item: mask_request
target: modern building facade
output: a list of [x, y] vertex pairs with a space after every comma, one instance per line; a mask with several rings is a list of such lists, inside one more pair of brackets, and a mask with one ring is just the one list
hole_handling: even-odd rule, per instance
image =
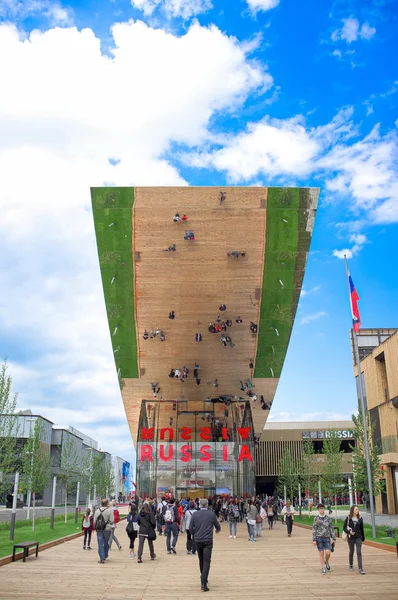
[[373, 435], [372, 444], [379, 449], [379, 454], [385, 480], [385, 491], [376, 500], [376, 513], [398, 514], [398, 329], [361, 329], [358, 335], [358, 344], [360, 352], [360, 367], [361, 379], [358, 379], [358, 370], [353, 352], [354, 370], [358, 388], [360, 380], [363, 389], [366, 406], [373, 429]]
[[[173, 188], [92, 188], [92, 203], [101, 274], [113, 353], [128, 422], [137, 453], [137, 492], [142, 495], [152, 495], [166, 489], [177, 495], [195, 489], [196, 495], [213, 494], [222, 489], [234, 494], [251, 492], [255, 485], [253, 442], [261, 433], [267, 418], [281, 373], [298, 304], [315, 218], [319, 189], [305, 188], [177, 187]], [[212, 330], [218, 326], [224, 328], [215, 334]]]
[[[340, 449], [343, 453], [342, 470], [346, 482], [342, 488], [342, 495], [348, 495], [349, 487], [348, 482], [353, 476], [353, 468], [351, 456], [354, 443], [353, 434], [353, 421], [326, 421], [320, 422], [310, 421], [308, 422], [267, 422], [256, 450], [256, 481], [257, 493], [272, 495], [277, 485], [280, 461], [287, 447], [294, 461], [298, 464], [303, 452], [303, 445], [306, 440], [312, 441], [314, 449], [317, 467], [316, 471], [320, 476], [325, 458], [322, 454], [324, 439], [330, 435], [330, 431], [335, 431], [337, 436], [341, 441]], [[354, 480], [352, 493], [355, 495]]]
[[[98, 449], [98, 442], [85, 434], [72, 427], [58, 427], [52, 422], [40, 415], [35, 415], [29, 409], [19, 413], [15, 424], [17, 435], [17, 454], [21, 457], [23, 449], [29, 438], [33, 436], [37, 421], [40, 425], [41, 441], [51, 458], [51, 478], [43, 493], [36, 493], [36, 505], [50, 506], [52, 501], [52, 477], [57, 476], [55, 504], [62, 504], [65, 500], [65, 491], [66, 483], [62, 476], [64, 472], [63, 460], [71, 462], [69, 457], [73, 457], [73, 461], [76, 465], [76, 476], [72, 478], [68, 493], [68, 503], [76, 502], [77, 484], [78, 480], [80, 484], [79, 500], [82, 504], [90, 500], [94, 502], [92, 485], [90, 495], [90, 472], [84, 465], [92, 463], [95, 456], [99, 457], [98, 464], [112, 464], [114, 471], [114, 489], [109, 489], [109, 495], [118, 498], [118, 491], [123, 489], [127, 497], [126, 489], [130, 487], [130, 463]], [[20, 501], [27, 501], [28, 493], [21, 491], [19, 497]], [[116, 471], [115, 464], [121, 464], [121, 471]], [[10, 490], [12, 486], [12, 480], [10, 480]], [[82, 476], [83, 471], [88, 471]]]

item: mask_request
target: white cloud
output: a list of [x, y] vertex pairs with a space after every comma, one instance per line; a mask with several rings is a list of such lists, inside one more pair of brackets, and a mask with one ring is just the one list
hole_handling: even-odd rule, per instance
[[301, 297], [304, 297], [315, 293], [321, 289], [322, 288], [322, 284], [321, 284], [308, 289], [310, 290], [304, 290], [306, 289], [302, 288], [301, 293]]
[[12, 20], [19, 19], [24, 19], [32, 15], [43, 16], [47, 18], [52, 26], [69, 26], [73, 24], [73, 15], [71, 9], [63, 7], [60, 3], [49, 0], [0, 0], [0, 16], [6, 19]]
[[131, 5], [140, 10], [147, 16], [151, 16], [156, 9], [161, 8], [165, 14], [169, 17], [188, 19], [199, 14], [204, 13], [211, 9], [213, 6], [211, 0], [131, 0]]
[[[2, 175], [0, 201], [0, 235], [3, 259], [0, 271], [0, 289], [8, 291], [0, 297], [0, 356], [8, 356], [14, 372], [14, 388], [20, 391], [20, 407], [38, 410], [56, 422], [69, 423], [85, 431], [90, 423], [112, 417], [125, 418], [115, 371], [103, 299], [91, 210], [90, 187], [110, 182], [119, 185], [184, 185], [184, 180], [164, 156], [173, 141], [190, 145], [199, 144], [208, 137], [208, 121], [219, 111], [235, 110], [251, 92], [271, 85], [272, 79], [259, 65], [251, 64], [236, 39], [225, 35], [214, 26], [202, 27], [196, 23], [181, 37], [133, 21], [112, 27], [115, 46], [109, 57], [101, 54], [101, 42], [90, 29], [66, 28], [32, 32], [27, 39], [21, 39], [15, 27], [0, 26], [0, 79], [3, 85], [0, 100], [0, 171]], [[132, 444], [125, 421], [115, 439]], [[113, 449], [107, 439], [92, 434], [107, 451], [119, 452], [117, 442]], [[17, 360], [6, 340], [14, 347], [24, 348], [25, 359]], [[110, 165], [109, 156], [121, 161], [115, 166]]]
[[343, 26], [339, 29], [334, 30], [331, 35], [332, 42], [345, 41], [348, 45], [360, 39], [369, 40], [376, 34], [376, 29], [372, 27], [366, 22], [361, 25], [360, 24], [358, 19], [354, 17], [351, 17], [342, 19]]
[[303, 325], [309, 324], [309, 323], [319, 319], [326, 315], [327, 313], [323, 311], [318, 311], [318, 312], [311, 315], [309, 315], [305, 316], [300, 319], [300, 324]]
[[328, 124], [308, 129], [304, 116], [300, 115], [289, 119], [271, 119], [267, 117], [260, 121], [249, 123], [245, 131], [218, 141], [218, 147], [213, 150], [200, 151], [181, 157], [188, 164], [198, 168], [212, 167], [227, 174], [229, 181], [233, 183], [251, 181], [256, 178], [267, 180], [277, 178], [284, 183], [297, 184], [296, 178], [306, 178], [310, 175], [323, 176], [325, 183], [325, 200], [333, 203], [342, 199], [349, 202], [349, 208], [363, 220], [367, 219], [373, 223], [385, 223], [398, 222], [398, 176], [397, 172], [398, 136], [395, 129], [382, 135], [378, 125], [366, 136], [352, 144], [352, 139], [359, 136], [358, 128], [352, 120], [353, 107], [344, 107]]
[[188, 159], [193, 166], [204, 167], [213, 166], [218, 170], [227, 172], [230, 181], [235, 182], [252, 178], [259, 174], [274, 176], [281, 173], [293, 175], [307, 175], [311, 169], [311, 165], [320, 148], [318, 142], [309, 135], [304, 126], [303, 119], [299, 117], [285, 120], [271, 119], [267, 117], [260, 122], [248, 124], [247, 131], [229, 139], [223, 148], [212, 153], [205, 154], [191, 155]]
[[363, 246], [368, 242], [367, 238], [364, 234], [357, 233], [350, 235], [349, 240], [353, 245], [351, 248], [347, 248], [340, 250], [334, 250], [332, 255], [337, 258], [342, 259], [346, 258], [347, 260], [352, 258], [362, 250]]
[[254, 13], [261, 11], [267, 11], [272, 9], [279, 5], [280, 0], [247, 0], [247, 3], [250, 10]]

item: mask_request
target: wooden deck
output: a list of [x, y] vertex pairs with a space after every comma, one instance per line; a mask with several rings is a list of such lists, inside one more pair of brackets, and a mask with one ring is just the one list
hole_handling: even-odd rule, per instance
[[[205, 597], [210, 600], [224, 598], [231, 600], [254, 598], [280, 600], [396, 600], [398, 596], [398, 560], [394, 553], [363, 546], [365, 576], [360, 576], [357, 571], [348, 572], [348, 548], [345, 542], [338, 540], [336, 550], [331, 560], [332, 570], [330, 574], [322, 576], [316, 551], [311, 544], [311, 531], [295, 527], [291, 538], [287, 537], [284, 525], [278, 523], [273, 531], [266, 530], [256, 544], [247, 542], [246, 525], [239, 525], [237, 539], [228, 539], [227, 525], [222, 525], [222, 532], [216, 536], [209, 582], [210, 591]], [[38, 560], [31, 556], [27, 561], [8, 564], [0, 569], [0, 600], [182, 600], [203, 598], [199, 581], [198, 558], [185, 554], [185, 534], [181, 535], [177, 545], [177, 555], [166, 555], [165, 538], [159, 536], [155, 543], [156, 561], [150, 562], [147, 548], [144, 549], [143, 564], [137, 564], [136, 559], [129, 559], [127, 537], [121, 525], [116, 533], [124, 548], [119, 552], [114, 545], [108, 563], [104, 565], [97, 564], [97, 551], [83, 551], [81, 539], [74, 540], [39, 554]], [[94, 538], [93, 549], [97, 545]]]

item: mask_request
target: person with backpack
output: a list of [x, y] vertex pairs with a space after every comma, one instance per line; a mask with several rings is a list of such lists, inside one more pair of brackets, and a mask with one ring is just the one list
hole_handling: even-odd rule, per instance
[[357, 505], [353, 505], [350, 509], [349, 516], [344, 520], [343, 531], [347, 536], [347, 540], [349, 547], [349, 570], [354, 571], [353, 563], [354, 551], [356, 549], [359, 573], [365, 575], [362, 562], [362, 543], [365, 539], [363, 521], [359, 514], [359, 509]]
[[[237, 524], [239, 520], [239, 508], [234, 499], [231, 499], [228, 505], [227, 512], [227, 518], [229, 522], [229, 539], [236, 539], [237, 535]], [[231, 534], [234, 530], [234, 535]]]
[[[165, 524], [166, 545], [168, 554], [176, 554], [175, 546], [176, 546], [178, 539], [178, 533], [179, 521], [178, 510], [175, 504], [175, 498], [171, 497], [168, 504], [164, 508], [163, 516]], [[173, 533], [173, 540], [171, 544], [171, 536]]]
[[87, 507], [87, 510], [82, 519], [82, 531], [84, 531], [84, 535], [83, 550], [86, 550], [86, 542], [87, 544], [87, 549], [92, 550], [91, 545], [91, 540], [92, 532], [95, 529], [94, 524], [94, 518], [91, 513], [91, 509]]
[[127, 516], [127, 521], [126, 532], [129, 538], [130, 542], [130, 551], [129, 558], [133, 558], [137, 555], [134, 552], [134, 544], [137, 537], [139, 528], [138, 521], [138, 517], [135, 504], [130, 505], [130, 511]]
[[138, 519], [139, 530], [138, 563], [142, 563], [142, 556], [145, 539], [147, 539], [150, 552], [151, 560], [155, 560], [156, 556], [153, 543], [156, 539], [156, 521], [155, 516], [151, 510], [149, 504], [145, 503], [142, 508], [139, 514]]
[[117, 523], [121, 522], [120, 521], [120, 514], [118, 509], [116, 505], [115, 506], [115, 501], [112, 501], [111, 506], [113, 510], [114, 520], [114, 522], [112, 526], [112, 534], [109, 541], [109, 550], [111, 550], [112, 543], [114, 540], [116, 544], [120, 552], [121, 549], [122, 551], [122, 547], [120, 544], [115, 534], [115, 530], [117, 526]]
[[109, 541], [112, 534], [112, 526], [114, 522], [113, 509], [109, 507], [109, 502], [107, 498], [103, 498], [101, 501], [101, 507], [96, 510], [94, 517], [94, 523], [97, 536], [99, 560], [99, 563], [103, 564], [108, 557], [109, 549]]
[[163, 535], [163, 529], [165, 524], [164, 521], [163, 514], [167, 505], [167, 502], [165, 497], [163, 496], [161, 501], [158, 503], [157, 508], [157, 512], [156, 516], [157, 526], [158, 535]]
[[196, 555], [196, 547], [195, 542], [192, 537], [191, 533], [189, 530], [190, 523], [192, 516], [197, 509], [195, 502], [191, 500], [188, 507], [185, 512], [185, 524], [186, 528], [187, 540], [186, 544], [187, 554]]

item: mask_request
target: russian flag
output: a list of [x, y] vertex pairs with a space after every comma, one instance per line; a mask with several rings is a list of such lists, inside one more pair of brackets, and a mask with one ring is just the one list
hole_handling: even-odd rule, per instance
[[359, 331], [360, 327], [360, 315], [358, 305], [359, 297], [357, 292], [350, 274], [348, 273], [350, 296], [351, 309], [353, 326], [354, 331]]

